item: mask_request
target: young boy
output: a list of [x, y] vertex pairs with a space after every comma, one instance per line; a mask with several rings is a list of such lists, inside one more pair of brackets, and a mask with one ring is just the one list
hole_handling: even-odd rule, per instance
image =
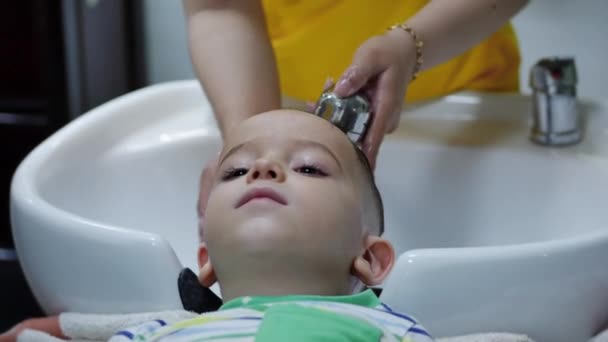
[[[383, 230], [383, 214], [382, 203], [366, 158], [339, 130], [323, 119], [303, 112], [281, 110], [256, 115], [233, 128], [227, 135], [207, 204], [198, 255], [200, 284], [207, 287], [219, 281], [224, 303], [218, 311], [200, 315], [184, 311], [126, 315], [88, 315], [68, 314], [30, 326], [64, 338], [121, 341], [318, 341], [432, 341], [430, 335], [412, 318], [395, 312], [378, 300], [371, 290], [358, 292], [361, 284], [370, 286], [380, 284], [388, 274], [396, 257], [390, 243], [381, 237]], [[21, 338], [47, 336], [42, 333], [27, 331]]]

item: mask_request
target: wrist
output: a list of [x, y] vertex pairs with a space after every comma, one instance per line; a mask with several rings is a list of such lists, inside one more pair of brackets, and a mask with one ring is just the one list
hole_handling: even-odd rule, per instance
[[401, 48], [403, 54], [408, 64], [408, 79], [411, 81], [415, 80], [421, 70], [422, 70], [424, 61], [423, 52], [424, 43], [422, 39], [415, 30], [404, 24], [398, 24], [389, 28], [386, 34], [393, 40], [397, 47]]

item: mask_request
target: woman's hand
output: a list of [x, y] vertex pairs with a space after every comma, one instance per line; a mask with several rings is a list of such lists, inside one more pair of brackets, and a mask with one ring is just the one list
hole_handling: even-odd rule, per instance
[[356, 51], [351, 65], [343, 74], [335, 86], [334, 91], [338, 96], [349, 96], [361, 90], [365, 94], [370, 98], [373, 115], [371, 125], [363, 142], [363, 150], [374, 168], [377, 154], [385, 134], [394, 131], [398, 125], [404, 97], [408, 83], [411, 79], [416, 60], [416, 53], [414, 41], [406, 31], [396, 29], [390, 31], [385, 34], [373, 37], [364, 42]]
[[67, 337], [62, 333], [60, 325], [58, 315], [49, 317], [30, 319], [24, 321], [18, 324], [8, 331], [0, 335], [0, 342], [12, 342], [16, 341], [20, 333], [27, 329], [35, 330], [44, 332], [50, 335], [58, 338], [67, 339]]

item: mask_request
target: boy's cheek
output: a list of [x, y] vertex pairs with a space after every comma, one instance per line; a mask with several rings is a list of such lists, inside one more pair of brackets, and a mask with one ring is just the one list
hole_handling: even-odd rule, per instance
[[236, 181], [230, 182], [222, 182], [220, 181], [215, 183], [209, 190], [208, 197], [208, 203], [214, 202], [215, 203], [219, 202], [225, 205], [232, 204], [231, 201], [234, 202], [238, 196], [242, 191], [242, 186], [237, 186]]

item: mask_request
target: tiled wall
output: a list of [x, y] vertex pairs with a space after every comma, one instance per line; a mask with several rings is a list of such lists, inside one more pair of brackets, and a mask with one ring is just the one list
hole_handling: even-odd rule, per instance
[[[579, 96], [608, 98], [608, 87], [605, 83], [608, 78], [608, 68], [605, 63], [608, 59], [608, 0], [586, 0], [582, 1], [560, 0], [533, 0], [513, 21], [519, 36], [522, 56], [521, 80], [522, 84], [521, 92], [530, 92], [527, 84], [529, 67], [540, 58], [554, 55], [575, 57], [579, 73]], [[154, 83], [170, 80], [190, 78], [194, 77], [187, 49], [186, 30], [180, 1], [144, 0], [145, 36], [149, 82]]]

